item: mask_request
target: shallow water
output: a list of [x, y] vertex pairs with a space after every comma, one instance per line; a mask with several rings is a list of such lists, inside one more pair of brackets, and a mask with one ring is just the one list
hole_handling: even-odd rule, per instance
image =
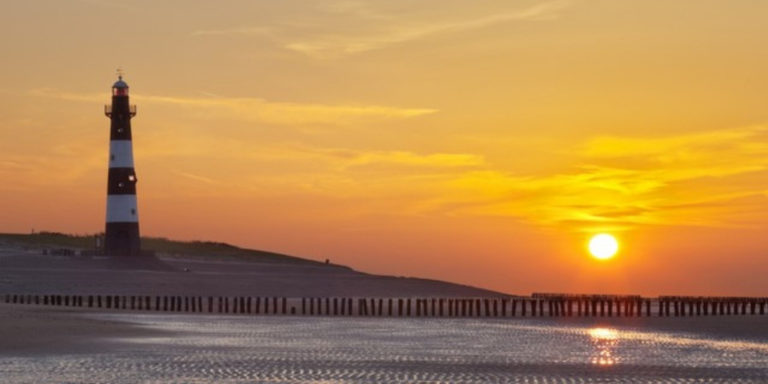
[[635, 328], [589, 327], [532, 320], [313, 318], [287, 317], [242, 317], [146, 314], [100, 314], [86, 316], [135, 323], [147, 328], [169, 331], [167, 337], [117, 339], [102, 353], [0, 358], [2, 382], [108, 383], [210, 383], [298, 382], [315, 383], [581, 383], [768, 383], [768, 343], [763, 340], [737, 340], [684, 332], [650, 331]]

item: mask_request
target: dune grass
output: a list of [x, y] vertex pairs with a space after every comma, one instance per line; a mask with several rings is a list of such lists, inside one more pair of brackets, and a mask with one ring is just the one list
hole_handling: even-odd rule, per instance
[[[318, 261], [282, 254], [265, 251], [241, 248], [227, 243], [206, 241], [179, 241], [155, 237], [142, 237], [142, 248], [171, 257], [178, 256], [201, 258], [234, 259], [247, 261], [296, 264], [306, 264], [325, 265]], [[0, 233], [0, 243], [12, 244], [32, 248], [65, 248], [81, 250], [90, 250], [95, 248], [95, 242], [94, 235], [77, 235], [52, 232], [40, 232], [31, 234], [20, 234]]]

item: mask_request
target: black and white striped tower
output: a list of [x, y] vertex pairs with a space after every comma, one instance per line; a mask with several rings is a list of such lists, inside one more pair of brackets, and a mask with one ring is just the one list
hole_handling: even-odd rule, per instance
[[137, 180], [134, 167], [132, 147], [131, 119], [136, 113], [136, 106], [129, 104], [129, 87], [122, 79], [122, 74], [112, 88], [112, 104], [105, 106], [105, 115], [111, 119], [110, 134], [110, 146], [107, 197], [106, 222], [104, 248], [106, 255], [137, 255], [141, 254], [136, 191], [136, 184]]

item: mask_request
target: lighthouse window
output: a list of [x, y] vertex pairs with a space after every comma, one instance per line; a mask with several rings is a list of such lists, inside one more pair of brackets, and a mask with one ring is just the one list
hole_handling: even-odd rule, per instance
[[136, 210], [135, 209], [131, 209], [131, 214], [134, 215], [136, 214]]
[[115, 160], [115, 156], [114, 155], [110, 155], [110, 160], [114, 161]]

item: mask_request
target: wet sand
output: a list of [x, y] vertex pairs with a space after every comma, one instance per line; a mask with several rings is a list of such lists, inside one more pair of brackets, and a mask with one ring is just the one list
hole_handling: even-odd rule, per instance
[[7, 383], [44, 382], [109, 383], [161, 382], [188, 383], [220, 382], [227, 383], [281, 382], [390, 383], [434, 382], [582, 383], [603, 382], [652, 383], [768, 383], [768, 321], [761, 316], [692, 318], [530, 319], [432, 319], [308, 317], [109, 312], [80, 309], [55, 310], [42, 307], [0, 304], [0, 371]]
[[573, 317], [550, 318], [544, 317], [534, 320], [545, 326], [605, 327], [618, 327], [624, 329], [634, 329], [642, 331], [671, 332], [683, 334], [690, 334], [715, 339], [746, 340], [760, 342], [768, 342], [768, 316], [706, 316], [684, 317], [613, 317], [609, 318], [601, 317], [589, 317], [585, 318]]
[[134, 323], [88, 316], [88, 311], [75, 309], [60, 309], [23, 305], [0, 304], [0, 356], [32, 356], [77, 353], [92, 353], [99, 350], [107, 350], [115, 346], [114, 338], [152, 337], [171, 333], [148, 328]]

